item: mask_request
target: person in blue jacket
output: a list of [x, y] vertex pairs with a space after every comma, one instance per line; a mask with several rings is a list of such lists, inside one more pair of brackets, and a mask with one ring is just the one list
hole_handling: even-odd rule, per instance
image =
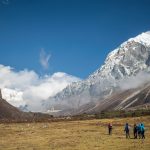
[[137, 129], [139, 140], [141, 137], [141, 124], [138, 124]]

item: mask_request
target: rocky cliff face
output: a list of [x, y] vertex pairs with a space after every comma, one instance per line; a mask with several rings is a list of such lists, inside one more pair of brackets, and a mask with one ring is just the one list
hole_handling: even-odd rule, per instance
[[108, 55], [105, 61], [103, 66], [97, 70], [92, 74], [85, 80], [75, 83], [72, 84], [68, 86], [62, 91], [53, 97], [50, 97], [45, 104], [42, 105], [46, 108], [44, 109], [47, 110], [54, 106], [55, 109], [59, 109], [63, 110], [68, 109], [77, 109], [83, 105], [90, 102], [96, 102], [97, 100], [104, 99], [108, 97], [113, 93], [119, 89], [119, 82], [123, 80], [132, 76], [136, 76], [137, 74], [141, 72], [145, 72], [149, 73], [150, 71], [150, 32], [146, 32], [141, 34], [136, 37], [130, 39], [122, 44], [117, 48], [110, 53]]

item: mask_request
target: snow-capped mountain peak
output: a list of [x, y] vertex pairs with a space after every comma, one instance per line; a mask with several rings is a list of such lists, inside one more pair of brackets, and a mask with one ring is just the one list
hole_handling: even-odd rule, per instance
[[134, 76], [140, 72], [140, 71], [144, 71], [149, 72], [150, 70], [150, 32], [148, 31], [128, 40], [111, 52], [108, 55], [103, 65], [85, 80], [75, 83], [72, 84], [68, 86], [63, 90], [59, 93], [54, 96], [49, 98], [46, 105], [48, 107], [54, 106], [58, 106], [60, 107], [56, 109], [76, 108], [88, 102], [103, 99], [111, 94], [116, 88], [119, 81], [127, 77]]
[[109, 57], [111, 59], [112, 58], [113, 60], [113, 57], [117, 52], [118, 54], [119, 48], [124, 48], [124, 50], [128, 50], [128, 48], [126, 48], [127, 45], [133, 43], [134, 42], [142, 44], [145, 46], [146, 46], [150, 47], [150, 31], [146, 31], [148, 32], [143, 32], [143, 33], [135, 37], [131, 38], [124, 42], [117, 48], [108, 54], [107, 59], [106, 57], [106, 61]]
[[134, 38], [129, 39], [128, 42], [130, 41], [134, 41], [142, 44], [146, 46], [150, 46], [150, 31], [146, 31], [148, 32], [145, 32], [139, 35]]
[[[104, 77], [108, 76], [114, 78], [120, 78], [125, 76], [123, 75], [132, 75], [135, 67], [138, 69], [138, 67], [140, 67], [139, 70], [141, 70], [147, 67], [147, 64], [150, 60], [149, 61], [150, 45], [150, 32], [145, 32], [133, 38], [131, 38], [122, 44], [117, 48], [108, 54], [108, 55], [104, 63], [104, 65], [91, 75], [89, 78], [93, 78], [101, 76]], [[115, 76], [113, 76], [117, 73], [115, 72], [119, 72], [117, 74], [119, 75]], [[118, 68], [119, 66], [119, 70]]]

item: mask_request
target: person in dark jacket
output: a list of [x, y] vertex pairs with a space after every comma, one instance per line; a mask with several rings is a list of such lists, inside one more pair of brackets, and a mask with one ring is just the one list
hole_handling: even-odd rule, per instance
[[128, 122], [127, 124], [126, 122], [124, 130], [126, 134], [126, 138], [130, 138], [130, 134]]
[[145, 139], [145, 128], [143, 123], [141, 123], [141, 138], [144, 139]]
[[134, 124], [133, 131], [134, 135], [134, 139], [137, 139], [137, 133], [138, 129], [137, 131], [137, 126], [138, 125]]
[[108, 132], [110, 136], [112, 133], [112, 124], [110, 122], [108, 125]]

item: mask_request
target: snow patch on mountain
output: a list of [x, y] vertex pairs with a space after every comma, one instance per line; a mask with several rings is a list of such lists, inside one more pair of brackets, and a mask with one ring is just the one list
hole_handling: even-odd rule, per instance
[[134, 38], [129, 39], [128, 41], [134, 41], [142, 44], [146, 46], [150, 46], [150, 31], [143, 33]]

